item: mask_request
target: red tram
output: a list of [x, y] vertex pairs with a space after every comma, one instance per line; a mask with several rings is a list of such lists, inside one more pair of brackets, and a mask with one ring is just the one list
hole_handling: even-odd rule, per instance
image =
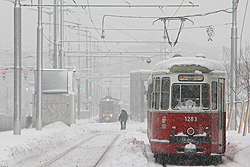
[[201, 57], [188, 57], [174, 56], [173, 58], [157, 63], [152, 71], [148, 81], [148, 90], [147, 133], [152, 151], [156, 160], [161, 157], [171, 157], [183, 155], [184, 156], [197, 156], [216, 157], [217, 160], [221, 160], [221, 156], [224, 154], [226, 147], [226, 137], [225, 126], [226, 122], [225, 101], [225, 78], [226, 74], [224, 66], [219, 62]]

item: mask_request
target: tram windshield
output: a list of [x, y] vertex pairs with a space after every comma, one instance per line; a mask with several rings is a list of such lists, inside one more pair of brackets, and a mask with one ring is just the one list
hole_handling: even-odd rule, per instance
[[101, 105], [102, 108], [101, 108], [103, 112], [113, 111], [114, 109], [114, 102], [112, 101], [104, 101], [106, 102], [102, 102]]
[[194, 110], [199, 109], [208, 110], [209, 108], [210, 99], [209, 88], [209, 84], [173, 84], [172, 89], [172, 100], [171, 105], [172, 109], [179, 110]]

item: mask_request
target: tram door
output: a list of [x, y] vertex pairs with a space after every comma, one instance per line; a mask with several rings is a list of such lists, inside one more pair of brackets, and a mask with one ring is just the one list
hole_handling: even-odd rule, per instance
[[218, 126], [219, 130], [218, 138], [219, 140], [219, 145], [218, 149], [219, 153], [223, 153], [225, 150], [225, 119], [225, 113], [224, 115], [225, 109], [225, 79], [220, 78], [218, 81], [218, 105], [219, 127]]

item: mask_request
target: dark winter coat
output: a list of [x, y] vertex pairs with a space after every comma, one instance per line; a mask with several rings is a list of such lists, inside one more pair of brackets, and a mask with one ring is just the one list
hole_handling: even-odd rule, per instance
[[127, 121], [128, 117], [127, 112], [124, 110], [123, 109], [119, 117], [119, 121]]

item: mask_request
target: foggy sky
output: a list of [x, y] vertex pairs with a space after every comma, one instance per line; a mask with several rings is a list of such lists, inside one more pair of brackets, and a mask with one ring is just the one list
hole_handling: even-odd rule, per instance
[[[171, 17], [177, 11], [176, 16], [181, 16], [198, 14], [210, 12], [222, 9], [232, 8], [232, 1], [216, 0], [191, 0], [192, 3], [199, 5], [199, 7], [167, 8], [160, 9], [158, 8], [88, 8], [84, 9], [80, 8], [66, 8], [71, 10], [65, 13], [65, 20], [75, 22], [79, 22], [85, 27], [94, 27], [98, 30], [91, 29], [91, 33], [93, 37], [101, 41], [100, 35], [101, 33], [102, 18], [105, 14], [135, 16], [144, 16]], [[186, 21], [183, 30], [180, 35], [178, 47], [188, 47], [191, 51], [197, 48], [191, 48], [195, 45], [206, 47], [220, 47], [225, 46], [230, 47], [231, 22], [232, 18], [231, 14], [223, 12], [217, 13], [202, 17], [195, 17], [189, 18], [194, 21], [194, 25], [190, 22]], [[160, 20], [153, 25], [154, 19], [137, 19], [115, 18], [107, 17], [105, 20], [105, 29], [130, 29], [134, 28], [141, 29], [145, 28], [156, 29], [162, 29], [162, 31], [124, 31], [106, 30], [105, 33], [106, 37], [105, 40], [114, 40], [147, 41], [151, 40], [156, 41], [163, 41], [163, 24]], [[1, 14], [0, 21], [0, 52], [7, 51], [13, 51], [14, 39], [13, 35], [14, 33], [13, 13], [14, 15], [13, 3], [1, 0], [0, 3], [0, 10]], [[30, 51], [34, 53], [36, 52], [36, 39], [37, 17], [36, 7], [22, 7], [22, 45], [23, 51]], [[182, 4], [190, 4], [189, 1], [177, 0], [173, 1], [159, 0], [149, 1], [151, 0], [135, 0], [131, 1], [119, 0], [90, 0], [89, 4], [126, 4], [130, 3], [131, 5], [142, 4]], [[238, 36], [240, 37], [242, 28], [243, 16], [245, 11], [246, 1], [239, 1], [238, 12]], [[124, 50], [138, 47], [135, 45], [109, 44], [108, 42], [105, 47], [103, 44], [101, 48], [103, 51], [114, 50]], [[245, 23], [243, 37], [243, 42], [249, 38], [250, 22], [248, 21], [250, 17], [250, 13], [248, 9]], [[207, 42], [206, 26], [213, 25], [215, 28], [215, 34], [212, 42]], [[68, 40], [77, 40], [76, 30], [65, 28], [65, 35]], [[170, 28], [178, 28], [180, 24], [176, 21], [171, 21], [168, 26]], [[49, 38], [49, 26], [44, 24], [44, 33], [45, 37]], [[168, 31], [172, 40], [175, 40], [177, 31]], [[43, 14], [43, 22], [48, 23], [49, 14]], [[44, 51], [48, 50], [48, 40], [44, 38]], [[43, 4], [49, 4], [53, 3], [53, 0], [43, 0]], [[78, 4], [87, 4], [87, 1], [74, 0]], [[66, 0], [66, 4], [74, 4], [72, 0]], [[30, 0], [20, 2], [30, 4]], [[81, 36], [82, 40], [84, 40], [85, 36]], [[86, 47], [82, 43], [81, 48]], [[33, 0], [33, 4], [38, 2]], [[71, 48], [75, 47], [72, 43]], [[51, 29], [53, 34], [53, 26]], [[238, 39], [238, 44], [241, 42]]]

